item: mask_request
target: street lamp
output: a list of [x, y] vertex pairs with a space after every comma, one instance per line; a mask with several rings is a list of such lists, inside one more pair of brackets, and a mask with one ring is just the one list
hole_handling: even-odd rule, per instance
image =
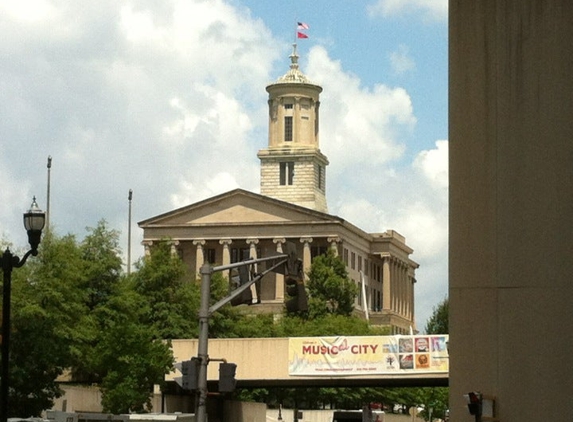
[[0, 259], [0, 263], [3, 271], [3, 297], [2, 320], [1, 369], [0, 380], [1, 384], [0, 391], [0, 422], [7, 422], [8, 416], [9, 372], [9, 351], [10, 329], [10, 306], [11, 284], [11, 275], [13, 268], [18, 268], [23, 266], [30, 255], [36, 256], [39, 253], [37, 249], [40, 243], [42, 230], [45, 224], [45, 213], [38, 208], [35, 196], [28, 212], [24, 213], [23, 220], [28, 236], [28, 240], [31, 248], [21, 259], [17, 256], [13, 255], [7, 247]]

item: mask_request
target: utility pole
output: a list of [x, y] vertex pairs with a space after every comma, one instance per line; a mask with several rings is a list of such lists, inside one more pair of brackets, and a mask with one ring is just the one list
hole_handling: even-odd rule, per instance
[[[209, 362], [208, 349], [209, 319], [211, 314], [240, 295], [254, 283], [258, 282], [268, 273], [272, 271], [281, 271], [276, 269], [284, 265], [286, 268], [285, 272], [288, 273], [288, 268], [297, 268], [300, 266], [289, 261], [297, 261], [296, 252], [296, 248], [293, 252], [265, 258], [252, 259], [223, 266], [211, 267], [208, 263], [203, 265], [200, 270], [201, 276], [199, 322], [198, 353], [199, 365], [197, 388], [197, 396], [195, 413], [197, 422], [207, 422], [207, 410], [206, 405], [208, 392], [207, 383], [207, 370]], [[224, 271], [245, 266], [248, 268], [253, 265], [267, 261], [279, 261], [271, 263], [271, 267], [260, 273], [256, 274], [254, 278], [246, 282], [232, 292], [226, 297], [209, 307], [210, 295], [210, 283], [213, 272]]]
[[47, 198], [46, 219], [46, 232], [49, 232], [50, 228], [50, 199], [51, 179], [51, 175], [52, 157], [48, 155], [47, 164]]
[[133, 192], [130, 188], [128, 195], [128, 200], [129, 204], [128, 209], [128, 236], [127, 259], [127, 275], [130, 275], [131, 271], [131, 228], [132, 224], [131, 220], [132, 214], [132, 196]]

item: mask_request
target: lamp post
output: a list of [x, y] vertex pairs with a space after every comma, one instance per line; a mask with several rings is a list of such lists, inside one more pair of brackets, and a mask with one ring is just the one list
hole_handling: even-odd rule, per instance
[[38, 253], [38, 248], [41, 238], [41, 234], [45, 224], [45, 213], [39, 209], [34, 196], [30, 210], [24, 214], [24, 225], [27, 231], [29, 244], [31, 248], [21, 259], [17, 256], [13, 255], [8, 247], [0, 258], [0, 262], [3, 272], [3, 297], [2, 320], [1, 368], [0, 379], [1, 384], [0, 391], [0, 422], [7, 422], [8, 416], [9, 372], [9, 351], [10, 329], [10, 315], [11, 275], [13, 268], [18, 268], [23, 266], [30, 255], [36, 256]]

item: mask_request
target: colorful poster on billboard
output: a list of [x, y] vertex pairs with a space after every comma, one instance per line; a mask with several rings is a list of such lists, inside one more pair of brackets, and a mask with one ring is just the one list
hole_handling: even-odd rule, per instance
[[289, 338], [289, 375], [296, 376], [357, 376], [381, 374], [428, 373], [447, 373], [449, 368], [448, 364], [447, 335], [418, 335], [408, 336], [396, 335], [398, 336], [330, 337], [311, 337]]

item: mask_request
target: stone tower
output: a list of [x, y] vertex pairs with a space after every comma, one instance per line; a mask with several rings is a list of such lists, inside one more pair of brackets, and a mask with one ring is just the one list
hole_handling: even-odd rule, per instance
[[289, 71], [275, 82], [266, 87], [269, 97], [269, 123], [268, 148], [259, 151], [258, 156], [261, 161], [261, 194], [318, 211], [327, 213], [326, 190], [326, 167], [329, 163], [327, 158], [319, 150], [319, 95], [323, 88], [311, 82], [299, 69], [297, 51], [294, 43]]

